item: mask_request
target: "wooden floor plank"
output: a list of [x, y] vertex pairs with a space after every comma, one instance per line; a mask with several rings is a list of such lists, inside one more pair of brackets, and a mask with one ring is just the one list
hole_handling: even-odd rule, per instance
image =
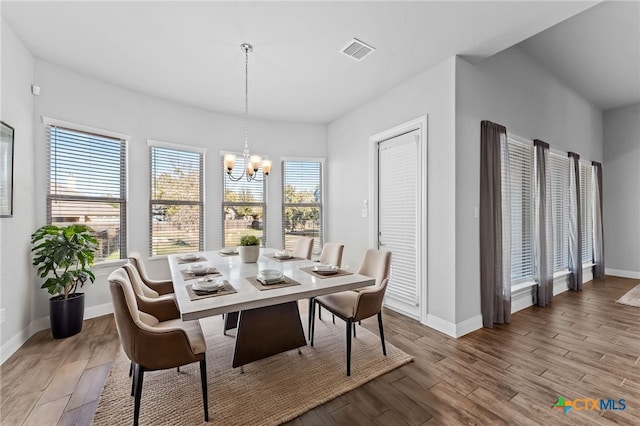
[[68, 363], [62, 364], [56, 373], [51, 382], [47, 387], [38, 403], [40, 404], [58, 399], [62, 396], [67, 396], [73, 394], [80, 378], [84, 373], [88, 360], [84, 359]]

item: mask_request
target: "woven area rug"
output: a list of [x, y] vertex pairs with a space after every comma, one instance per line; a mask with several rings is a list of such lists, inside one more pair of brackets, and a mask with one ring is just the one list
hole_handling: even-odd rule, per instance
[[[320, 321], [316, 321], [315, 345], [301, 348], [302, 354], [294, 350], [246, 365], [243, 373], [231, 367], [235, 337], [222, 335], [223, 322], [220, 316], [200, 320], [207, 341], [207, 361], [210, 423], [204, 422], [198, 363], [181, 367], [180, 372], [169, 370], [145, 373], [141, 405], [140, 424], [147, 425], [173, 424], [178, 425], [214, 424], [225, 425], [275, 425], [292, 419], [313, 408], [356, 388], [377, 377], [411, 361], [413, 358], [386, 341], [387, 357], [383, 356], [379, 337], [358, 325], [357, 335], [352, 344], [352, 369], [350, 378], [346, 376], [346, 361], [345, 324], [339, 320], [333, 325], [328, 314]], [[131, 380], [128, 376], [129, 361], [121, 350], [115, 360], [101, 396], [94, 418], [94, 425], [131, 425], [133, 418], [133, 399], [130, 395]], [[306, 327], [306, 314], [302, 322]]]
[[617, 303], [631, 306], [640, 307], [640, 285], [637, 286], [630, 290], [624, 295], [615, 302]]

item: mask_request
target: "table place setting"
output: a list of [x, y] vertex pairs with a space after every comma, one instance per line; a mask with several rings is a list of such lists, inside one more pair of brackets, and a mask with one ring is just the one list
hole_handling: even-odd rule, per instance
[[247, 277], [246, 279], [255, 287], [259, 290], [266, 290], [286, 287], [300, 285], [300, 283], [284, 275], [281, 271], [273, 269], [266, 269], [259, 272], [257, 276]]
[[275, 253], [268, 255], [264, 256], [266, 257], [277, 262], [284, 262], [293, 261], [304, 260], [304, 258], [292, 256], [291, 253], [285, 250], [281, 250], [283, 251], [276, 251]]
[[219, 256], [225, 257], [230, 256], [234, 256], [239, 255], [239, 252], [237, 247], [223, 247], [225, 248], [221, 248], [218, 252]]
[[325, 264], [317, 264], [317, 265], [306, 267], [300, 268], [300, 270], [310, 274], [320, 279], [331, 278], [348, 275], [352, 275], [353, 273], [339, 268], [333, 265]]
[[237, 292], [233, 286], [221, 276], [216, 277], [210, 277], [200, 278], [194, 283], [186, 286], [186, 289], [189, 296], [190, 300], [195, 300], [204, 298], [236, 293]]
[[201, 277], [216, 275], [221, 275], [221, 273], [214, 267], [207, 266], [202, 264], [190, 264], [189, 267], [180, 271], [182, 276], [184, 280], [192, 280]]
[[194, 254], [187, 254], [177, 257], [177, 263], [180, 264], [184, 264], [196, 262], [200, 262], [207, 261], [205, 257]]

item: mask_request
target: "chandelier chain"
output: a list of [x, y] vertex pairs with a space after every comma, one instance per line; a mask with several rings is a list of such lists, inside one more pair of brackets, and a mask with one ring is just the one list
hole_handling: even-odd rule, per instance
[[248, 105], [249, 101], [248, 90], [248, 57], [249, 49], [245, 47], [245, 104], [245, 150], [248, 150]]

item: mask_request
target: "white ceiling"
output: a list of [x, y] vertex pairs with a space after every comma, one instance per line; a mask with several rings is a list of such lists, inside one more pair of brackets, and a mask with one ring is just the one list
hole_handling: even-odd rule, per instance
[[602, 3], [527, 40], [520, 44], [524, 51], [601, 109], [606, 110], [640, 102], [640, 2], [636, 1]]
[[[255, 45], [249, 59], [250, 88], [250, 116], [281, 120], [326, 123], [455, 54], [476, 58], [491, 56], [593, 6], [596, 2], [556, 1], [468, 2], [400, 1], [363, 2], [156, 2], [23, 2], [1, 1], [2, 17], [36, 57], [67, 67], [81, 73], [142, 93], [208, 110], [241, 115], [244, 110], [244, 56], [239, 47], [244, 41]], [[551, 66], [569, 56], [554, 45], [567, 35], [558, 29], [559, 36], [529, 40], [524, 46], [543, 63], [546, 51], [551, 52], [550, 68], [560, 75], [564, 68]], [[338, 52], [354, 36], [378, 49], [360, 63], [348, 58]], [[594, 41], [577, 34], [571, 40], [576, 63], [590, 49], [574, 47], [583, 40]], [[577, 31], [590, 30], [588, 23], [575, 26]], [[578, 79], [566, 78], [580, 90]], [[579, 80], [589, 87], [588, 75]], [[602, 105], [610, 105], [616, 100], [608, 99]], [[626, 42], [625, 51], [634, 45]], [[619, 41], [612, 50], [622, 47]]]

